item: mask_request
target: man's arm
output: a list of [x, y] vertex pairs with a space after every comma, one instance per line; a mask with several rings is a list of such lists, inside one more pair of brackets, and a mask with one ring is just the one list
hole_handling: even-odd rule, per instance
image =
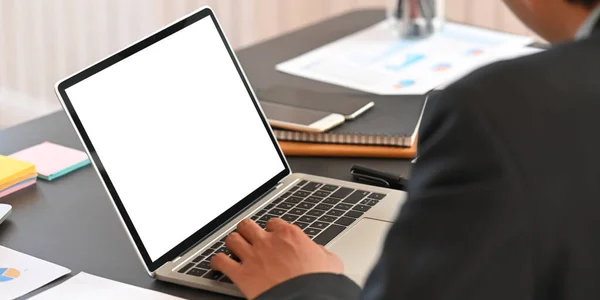
[[476, 77], [483, 72], [478, 72], [455, 85], [428, 103], [419, 138], [419, 158], [413, 170], [409, 187], [408, 199], [388, 235], [381, 258], [370, 276], [361, 299], [519, 299], [516, 295], [526, 295], [531, 279], [530, 230], [527, 222], [532, 206], [522, 202], [520, 184], [501, 132], [496, 122], [511, 122], [510, 117], [505, 120], [494, 120], [487, 111], [506, 99], [494, 99], [493, 89], [483, 89]]
[[346, 276], [328, 273], [323, 273], [319, 274], [310, 274], [297, 277], [278, 285], [259, 296], [256, 300], [327, 300], [350, 299], [356, 299], [359, 297], [361, 290], [357, 285]]

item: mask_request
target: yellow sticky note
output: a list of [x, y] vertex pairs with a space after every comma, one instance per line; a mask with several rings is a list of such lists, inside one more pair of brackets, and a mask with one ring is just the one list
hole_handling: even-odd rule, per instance
[[0, 155], [0, 185], [11, 182], [19, 178], [21, 178], [35, 171], [35, 165], [30, 163], [19, 160], [5, 156]]

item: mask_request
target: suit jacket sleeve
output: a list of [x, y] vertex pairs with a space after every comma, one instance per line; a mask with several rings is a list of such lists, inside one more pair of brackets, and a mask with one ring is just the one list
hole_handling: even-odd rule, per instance
[[292, 281], [282, 284], [259, 299], [431, 299], [517, 299], [512, 292], [527, 284], [531, 274], [529, 256], [523, 254], [520, 247], [529, 243], [527, 231], [522, 216], [530, 211], [518, 205], [509, 195], [515, 195], [518, 186], [508, 180], [519, 180], [509, 171], [511, 167], [501, 141], [494, 128], [494, 121], [486, 118], [485, 101], [497, 101], [490, 92], [480, 90], [477, 84], [469, 85], [470, 80], [464, 80], [439, 95], [428, 100], [419, 135], [419, 158], [413, 170], [409, 187], [409, 196], [387, 237], [381, 257], [361, 294], [341, 293], [343, 289], [356, 290], [345, 280], [329, 281], [325, 287], [312, 290], [312, 286], [321, 284], [322, 275], [308, 275], [303, 277], [301, 283]]

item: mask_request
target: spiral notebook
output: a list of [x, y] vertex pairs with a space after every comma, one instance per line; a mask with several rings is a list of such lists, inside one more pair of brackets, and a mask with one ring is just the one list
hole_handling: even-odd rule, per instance
[[375, 106], [354, 120], [349, 120], [338, 127], [324, 133], [311, 133], [274, 129], [274, 134], [279, 141], [337, 144], [394, 146], [395, 147], [410, 147], [415, 143], [427, 97], [420, 95], [408, 96], [382, 96], [374, 97]]

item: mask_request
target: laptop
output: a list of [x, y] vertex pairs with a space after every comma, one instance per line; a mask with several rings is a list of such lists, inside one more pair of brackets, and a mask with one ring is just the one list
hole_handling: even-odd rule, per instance
[[263, 228], [270, 218], [280, 218], [298, 226], [317, 243], [323, 245], [341, 257], [345, 264], [346, 274], [361, 286], [378, 258], [383, 239], [405, 198], [403, 192], [305, 174], [292, 173], [248, 81], [211, 8], [205, 7], [192, 13], [114, 54], [57, 83], [56, 93], [85, 148], [148, 274], [159, 280], [235, 296], [242, 296], [231, 280], [222, 274], [210, 269], [210, 259], [220, 251], [237, 259], [224, 245], [225, 238], [242, 219], [250, 218]]

